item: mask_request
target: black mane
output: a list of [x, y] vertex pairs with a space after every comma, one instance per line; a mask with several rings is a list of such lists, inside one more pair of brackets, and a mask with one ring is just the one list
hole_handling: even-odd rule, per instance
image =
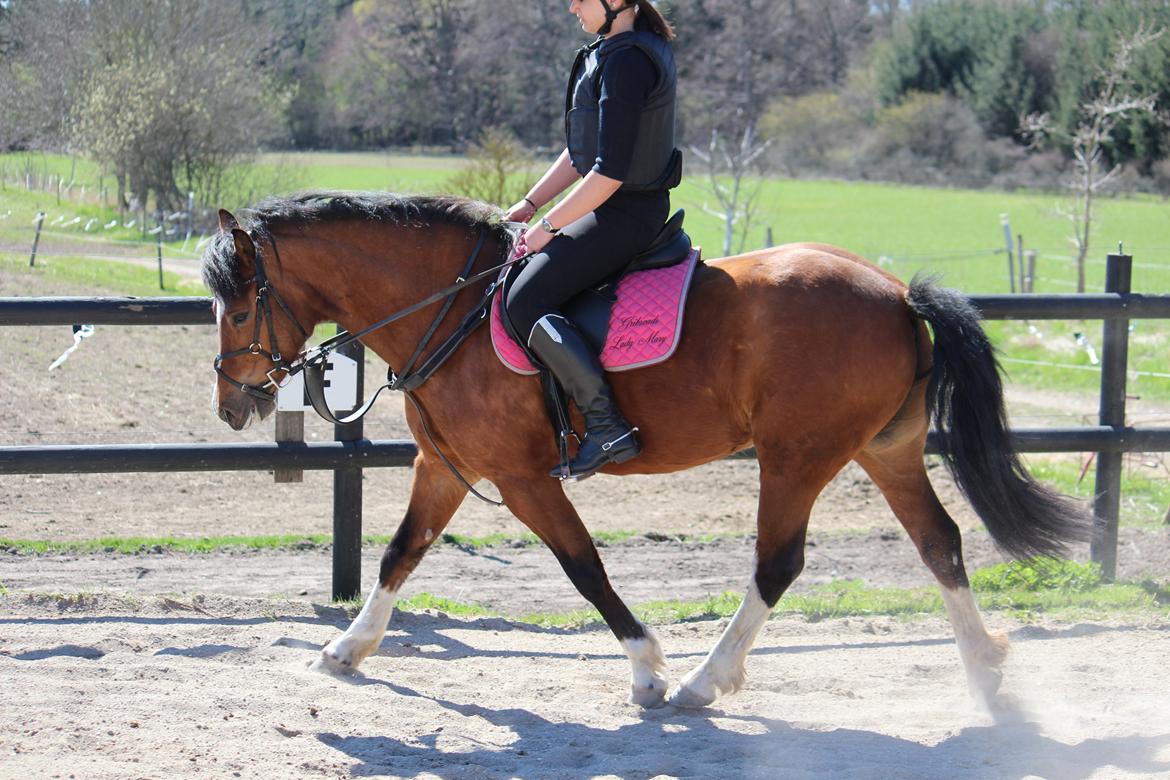
[[[506, 236], [499, 209], [486, 203], [454, 196], [407, 196], [378, 192], [307, 191], [284, 197], [269, 197], [241, 212], [243, 227], [259, 237], [270, 236], [273, 229], [282, 225], [355, 220], [422, 226], [440, 224], [487, 230], [501, 238]], [[203, 281], [212, 294], [226, 301], [238, 297], [247, 285], [239, 270], [231, 233], [220, 232], [213, 236], [203, 255], [202, 270]]]

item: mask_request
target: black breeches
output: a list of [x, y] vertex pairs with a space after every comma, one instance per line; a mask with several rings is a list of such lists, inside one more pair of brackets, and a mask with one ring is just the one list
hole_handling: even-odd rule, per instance
[[561, 314], [560, 308], [577, 294], [621, 270], [641, 251], [649, 245], [665, 223], [669, 209], [668, 192], [631, 194], [619, 193], [593, 212], [563, 228], [541, 252], [532, 257], [511, 286], [505, 306], [518, 335], [526, 340], [537, 320], [549, 314]]

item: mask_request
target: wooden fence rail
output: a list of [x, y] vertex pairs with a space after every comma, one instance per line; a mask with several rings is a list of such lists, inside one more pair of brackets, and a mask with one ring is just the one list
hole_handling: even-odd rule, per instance
[[[969, 298], [987, 319], [1104, 319], [1099, 425], [1075, 428], [1016, 429], [1011, 432], [1014, 447], [1021, 452], [1097, 452], [1093, 510], [1099, 529], [1091, 551], [1107, 579], [1115, 578], [1122, 455], [1126, 452], [1170, 452], [1170, 428], [1134, 428], [1125, 426], [1125, 396], [1129, 319], [1170, 319], [1170, 295], [1143, 295], [1130, 292], [1131, 256], [1108, 255], [1105, 294], [1062, 294], [974, 295]], [[361, 468], [410, 466], [417, 449], [409, 440], [369, 441], [357, 430], [338, 431], [333, 443], [280, 442], [269, 444], [172, 444], [0, 447], [0, 474], [156, 471], [327, 469], [335, 473], [333, 597], [354, 598], [360, 591]], [[96, 324], [159, 325], [214, 324], [210, 298], [0, 298], [0, 326]], [[936, 452], [933, 435], [928, 441], [928, 452]], [[736, 457], [753, 457], [750, 449]]]

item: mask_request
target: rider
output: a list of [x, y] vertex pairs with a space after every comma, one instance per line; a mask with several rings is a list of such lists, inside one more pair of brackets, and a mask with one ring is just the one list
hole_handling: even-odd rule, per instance
[[585, 417], [586, 432], [575, 458], [569, 463], [570, 478], [583, 479], [611, 462], [625, 462], [641, 452], [632, 427], [620, 413], [596, 353], [577, 328], [563, 316], [560, 308], [579, 292], [621, 270], [656, 237], [669, 212], [669, 189], [678, 185], [681, 175], [681, 153], [674, 147], [676, 72], [671, 46], [674, 30], [648, 0], [571, 0], [570, 9], [585, 31], [599, 37], [579, 51], [570, 74], [566, 107], [567, 147], [526, 196], [505, 213], [508, 221], [529, 222], [540, 208], [577, 181], [577, 187], [523, 235], [521, 249], [533, 255], [510, 289], [505, 305], [518, 334], [527, 336], [528, 346], [554, 375]]

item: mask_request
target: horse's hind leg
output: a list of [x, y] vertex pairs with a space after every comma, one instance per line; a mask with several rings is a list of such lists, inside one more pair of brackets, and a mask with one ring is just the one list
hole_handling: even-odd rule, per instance
[[678, 689], [671, 695], [670, 704], [682, 707], [701, 707], [712, 703], [719, 695], [740, 690], [744, 682], [746, 656], [775, 605], [803, 568], [805, 535], [812, 506], [817, 496], [838, 468], [823, 464], [812, 470], [809, 463], [801, 470], [784, 468], [780, 460], [772, 457], [761, 447], [759, 451], [761, 478], [755, 568], [753, 579], [739, 608], [717, 643], [702, 663], [683, 678]]
[[600, 613], [622, 646], [632, 665], [630, 702], [645, 707], [656, 707], [662, 705], [668, 687], [665, 672], [666, 662], [657, 639], [652, 632], [633, 615], [612, 587], [592, 539], [559, 483], [546, 478], [534, 480], [528, 477], [512, 481], [498, 481], [497, 485], [509, 509], [549, 547], [576, 588]]
[[892, 510], [915, 544], [921, 557], [938, 581], [973, 696], [990, 708], [1003, 676], [1000, 670], [1009, 646], [1006, 637], [987, 633], [971, 591], [963, 563], [959, 529], [939, 501], [930, 483], [924, 466], [920, 441], [914, 440], [901, 444], [865, 451], [857, 459], [885, 496]]
[[420, 452], [415, 461], [408, 509], [395, 535], [384, 552], [378, 578], [357, 617], [345, 632], [326, 646], [312, 668], [320, 671], [350, 673], [379, 646], [387, 628], [394, 606], [398, 589], [417, 565], [433, 541], [444, 529], [468, 491], [436, 457], [426, 458]]

